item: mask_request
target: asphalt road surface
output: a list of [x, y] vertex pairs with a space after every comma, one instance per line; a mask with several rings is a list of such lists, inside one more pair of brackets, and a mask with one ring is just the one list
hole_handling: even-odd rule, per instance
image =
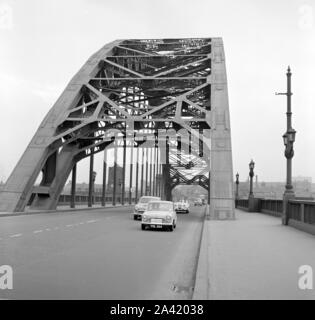
[[155, 230], [142, 231], [140, 221], [134, 221], [131, 217], [132, 207], [117, 207], [90, 211], [44, 214], [38, 214], [0, 218], [0, 265], [10, 265], [13, 269], [13, 290], [0, 290], [0, 299], [188, 299], [192, 296], [205, 207], [192, 207], [190, 214], [178, 214], [177, 227], [174, 232]]

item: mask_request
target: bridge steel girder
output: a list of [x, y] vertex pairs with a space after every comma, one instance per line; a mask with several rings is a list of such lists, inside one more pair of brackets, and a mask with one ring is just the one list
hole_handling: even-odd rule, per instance
[[[178, 39], [116, 40], [106, 45], [93, 55], [88, 60], [71, 80], [59, 98], [43, 120], [27, 148], [9, 177], [3, 190], [0, 194], [0, 211], [12, 212], [23, 211], [35, 192], [35, 197], [31, 204], [33, 209], [55, 209], [60, 195], [68, 177], [77, 162], [96, 153], [101, 152], [124, 138], [137, 137], [131, 145], [143, 154], [143, 149], [152, 148], [151, 141], [158, 141], [159, 153], [157, 169], [159, 176], [153, 177], [153, 181], [157, 181], [156, 192], [162, 192], [164, 197], [170, 200], [172, 188], [179, 184], [198, 184], [210, 191], [210, 219], [234, 219], [233, 183], [231, 138], [225, 60], [222, 38]], [[167, 152], [163, 146], [163, 139], [157, 134], [165, 129], [168, 143]], [[141, 188], [136, 184], [137, 193], [143, 189], [143, 179], [141, 178]], [[39, 185], [35, 185], [41, 172], [42, 178]], [[187, 136], [182, 136], [182, 131], [187, 132]], [[142, 178], [144, 162], [141, 167]], [[138, 177], [139, 164], [136, 168]]]
[[76, 159], [80, 152], [77, 145], [66, 145], [55, 163], [59, 170], [54, 175], [53, 180], [47, 187], [45, 181], [38, 187], [34, 187], [35, 182], [39, 174], [46, 164], [48, 159], [55, 149], [54, 144], [58, 144], [61, 137], [56, 136], [56, 131], [61, 122], [65, 119], [69, 110], [80, 97], [81, 89], [98, 70], [98, 65], [103, 56], [109, 54], [113, 46], [118, 42], [116, 41], [105, 46], [99, 51], [90, 57], [89, 59], [79, 71], [71, 80], [59, 98], [43, 120], [29, 144], [9, 177], [2, 192], [0, 194], [0, 212], [23, 212], [33, 192], [42, 195], [40, 198], [48, 198], [44, 201], [36, 200], [38, 209], [55, 209], [61, 192], [69, 174], [77, 160]]

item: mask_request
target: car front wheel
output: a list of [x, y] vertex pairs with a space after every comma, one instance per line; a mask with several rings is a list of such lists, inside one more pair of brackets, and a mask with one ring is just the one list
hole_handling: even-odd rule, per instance
[[142, 231], [143, 230], [147, 229], [146, 228], [146, 227], [143, 223], [141, 226]]

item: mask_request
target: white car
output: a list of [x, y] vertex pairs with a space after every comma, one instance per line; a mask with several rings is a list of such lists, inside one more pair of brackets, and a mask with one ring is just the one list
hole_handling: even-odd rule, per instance
[[145, 211], [142, 216], [142, 222], [141, 227], [144, 231], [147, 227], [154, 228], [164, 228], [173, 231], [176, 227], [177, 219], [177, 215], [175, 210], [174, 203], [170, 201], [153, 201], [149, 202]]
[[146, 209], [149, 202], [153, 200], [161, 200], [161, 198], [160, 197], [146, 196], [142, 196], [139, 200], [137, 204], [135, 205], [133, 214], [134, 220], [141, 219], [141, 217], [143, 213]]
[[175, 203], [175, 211], [178, 213], [187, 213], [188, 215], [189, 211], [189, 203], [186, 201], [180, 201]]
[[194, 201], [194, 206], [202, 206], [202, 200], [199, 198]]

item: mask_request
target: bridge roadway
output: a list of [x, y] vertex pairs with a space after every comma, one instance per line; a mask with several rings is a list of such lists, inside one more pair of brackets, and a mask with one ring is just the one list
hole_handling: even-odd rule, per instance
[[140, 299], [191, 299], [194, 282], [205, 207], [194, 207], [188, 215], [179, 213], [177, 227], [174, 232], [141, 230], [139, 221], [134, 221], [131, 217], [131, 206], [92, 210], [25, 215], [0, 218], [0, 265], [9, 265], [13, 267], [13, 290], [0, 290], [0, 299]]

